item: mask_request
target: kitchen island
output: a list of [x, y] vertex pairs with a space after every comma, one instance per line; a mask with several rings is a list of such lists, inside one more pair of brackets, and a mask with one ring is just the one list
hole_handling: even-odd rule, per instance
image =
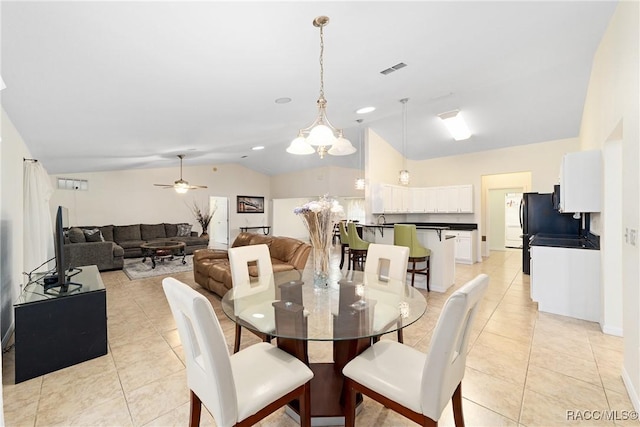
[[[453, 236], [447, 236], [447, 231], [452, 230], [447, 226], [436, 226], [416, 224], [417, 237], [421, 245], [431, 250], [430, 263], [430, 290], [438, 292], [446, 292], [449, 287], [454, 283], [455, 269], [455, 240]], [[367, 237], [376, 243], [387, 244], [394, 245], [394, 231], [393, 224], [371, 225], [362, 224], [368, 233]], [[426, 278], [416, 275], [415, 287], [426, 289]]]

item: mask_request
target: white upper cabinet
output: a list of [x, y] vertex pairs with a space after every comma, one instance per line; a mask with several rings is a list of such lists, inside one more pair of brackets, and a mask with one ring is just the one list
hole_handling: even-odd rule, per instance
[[592, 150], [564, 154], [562, 159], [560, 175], [560, 195], [559, 210], [562, 212], [600, 212], [602, 201], [602, 156], [600, 150]]
[[373, 199], [372, 204], [373, 213], [473, 213], [473, 186], [469, 185], [434, 187], [417, 187], [411, 188], [397, 185], [385, 184], [378, 184], [373, 187], [372, 194]]

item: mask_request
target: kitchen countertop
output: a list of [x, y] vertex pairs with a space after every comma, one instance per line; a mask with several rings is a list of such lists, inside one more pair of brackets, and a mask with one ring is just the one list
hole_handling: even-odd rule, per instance
[[588, 237], [568, 235], [552, 235], [543, 233], [541, 234], [537, 234], [531, 237], [530, 242], [530, 246], [540, 246], [553, 247], [570, 248], [581, 249], [600, 250], [599, 237], [592, 234]]
[[478, 229], [477, 224], [473, 223], [452, 223], [430, 222], [398, 222], [396, 223], [370, 224], [362, 224], [363, 226], [368, 227], [393, 228], [394, 224], [415, 224], [417, 229], [424, 229], [447, 230], [470, 231]]

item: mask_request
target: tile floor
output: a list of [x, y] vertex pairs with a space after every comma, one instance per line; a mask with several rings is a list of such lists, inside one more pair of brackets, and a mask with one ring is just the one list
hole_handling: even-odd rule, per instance
[[[462, 390], [465, 418], [468, 426], [508, 426], [615, 425], [603, 420], [568, 421], [567, 411], [620, 411], [633, 409], [620, 376], [622, 361], [622, 339], [602, 334], [597, 324], [538, 312], [529, 297], [529, 279], [520, 272], [520, 251], [493, 252], [482, 264], [456, 266], [455, 285], [445, 294], [425, 293], [429, 303], [427, 314], [415, 324], [404, 330], [405, 344], [427, 351], [431, 334], [445, 300], [454, 289], [481, 272], [490, 274], [490, 285], [474, 328]], [[103, 273], [103, 279], [107, 288], [109, 353], [105, 356], [18, 384], [14, 384], [14, 350], [3, 354], [4, 415], [7, 426], [101, 425], [106, 426], [185, 426], [188, 421], [188, 392], [181, 344], [160, 284], [162, 277], [131, 281], [120, 271]], [[361, 426], [402, 426], [414, 424], [366, 398], [364, 406], [356, 421]], [[233, 343], [234, 327], [221, 311], [219, 299], [196, 285], [190, 272], [173, 276], [203, 291], [212, 303], [226, 333], [228, 345]], [[264, 426], [297, 426], [281, 409], [260, 424]], [[330, 361], [331, 349], [324, 344], [312, 344], [309, 351], [313, 362]], [[445, 409], [440, 425], [454, 425], [450, 407]], [[244, 332], [243, 347], [258, 341], [253, 334]], [[215, 425], [211, 416], [204, 410], [201, 425]], [[620, 425], [639, 423], [621, 420]]]

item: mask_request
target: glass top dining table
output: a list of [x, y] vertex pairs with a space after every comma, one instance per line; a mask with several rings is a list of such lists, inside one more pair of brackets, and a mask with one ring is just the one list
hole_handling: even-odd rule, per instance
[[305, 280], [309, 272], [289, 271], [270, 275], [260, 280], [253, 278], [251, 283], [233, 287], [222, 298], [222, 310], [231, 320], [244, 326], [273, 337], [309, 341], [330, 341], [353, 340], [377, 336], [401, 329], [415, 322], [425, 313], [427, 305], [425, 297], [416, 289], [397, 280], [390, 279], [381, 274], [366, 274], [361, 271], [344, 272], [337, 270], [330, 275], [329, 284], [325, 287], [315, 287], [312, 280]]

